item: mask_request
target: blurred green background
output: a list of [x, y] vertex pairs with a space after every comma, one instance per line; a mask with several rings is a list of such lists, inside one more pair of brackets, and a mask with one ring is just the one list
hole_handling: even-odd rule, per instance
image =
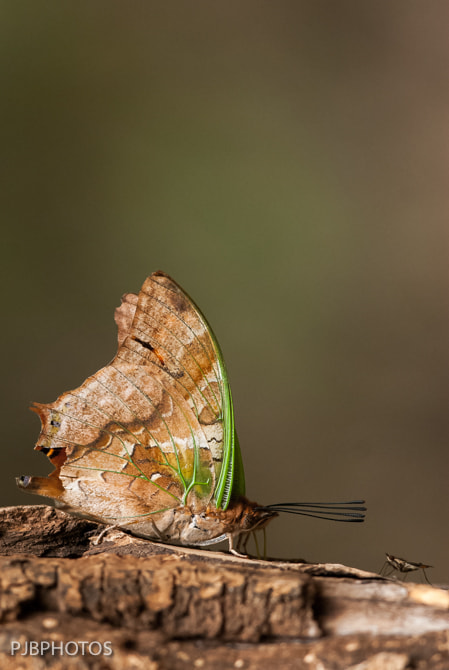
[[39, 431], [38, 418], [27, 410], [30, 401], [50, 402], [113, 358], [117, 344], [113, 313], [124, 291], [138, 291], [145, 277], [157, 268], [169, 273], [195, 298], [219, 337], [231, 378], [249, 497], [263, 503], [366, 497], [370, 512], [363, 527], [285, 516], [269, 528], [269, 554], [343, 563], [379, 571], [386, 552], [437, 566], [428, 574], [433, 582], [448, 582], [448, 347], [449, 321], [447, 293], [449, 126], [449, 4], [443, 1], [426, 4], [405, 0], [388, 3], [315, 1], [245, 2], [108, 2], [1, 2], [0, 9], [2, 173], [2, 427], [1, 504], [6, 505], [44, 502], [17, 491], [14, 476], [49, 473], [48, 459], [32, 450]]

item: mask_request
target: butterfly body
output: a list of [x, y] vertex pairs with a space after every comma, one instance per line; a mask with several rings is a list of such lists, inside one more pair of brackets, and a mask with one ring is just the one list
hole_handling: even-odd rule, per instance
[[132, 528], [133, 534], [146, 538], [166, 543], [187, 546], [207, 546], [227, 540], [232, 551], [238, 545], [240, 538], [257, 529], [263, 528], [278, 513], [267, 510], [259, 509], [256, 503], [251, 502], [242, 496], [238, 501], [232, 501], [226, 510], [210, 507], [201, 512], [196, 512], [189, 506], [177, 507], [158, 515], [157, 519], [133, 523]]
[[[154, 272], [144, 283], [139, 294], [125, 294], [115, 316], [118, 329], [118, 351], [113, 360], [73, 390], [62, 394], [55, 402], [48, 404], [34, 403], [31, 409], [39, 415], [42, 428], [35, 448], [47, 455], [54, 468], [48, 477], [21, 477], [17, 482], [21, 489], [53, 499], [58, 507], [74, 514], [124, 528], [137, 535], [159, 541], [184, 545], [203, 546], [228, 539], [231, 552], [241, 537], [264, 526], [281, 511], [292, 511], [287, 503], [276, 510], [246, 500], [243, 467], [234, 421], [232, 398], [222, 354], [212, 330], [196, 305], [175, 281], [162, 272]], [[347, 520], [363, 520], [363, 515], [337, 512]], [[299, 503], [295, 503], [295, 513], [302, 513]]]

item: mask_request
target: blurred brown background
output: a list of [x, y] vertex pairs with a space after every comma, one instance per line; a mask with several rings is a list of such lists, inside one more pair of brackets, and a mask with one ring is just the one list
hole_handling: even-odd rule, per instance
[[15, 475], [49, 473], [48, 459], [33, 451], [39, 420], [26, 409], [31, 400], [50, 402], [108, 362], [116, 352], [113, 313], [124, 291], [136, 291], [150, 271], [163, 268], [193, 296], [213, 326], [223, 348], [232, 383], [249, 496], [261, 502], [366, 497], [370, 512], [363, 527], [285, 516], [268, 529], [271, 555], [340, 562], [379, 571], [386, 552], [437, 566], [428, 574], [433, 582], [448, 582], [448, 368], [449, 325], [447, 292], [449, 127], [449, 6], [447, 2], [420, 3], [408, 0], [385, 3], [319, 1], [126, 3], [110, 1], [86, 3], [2, 2], [0, 9], [2, 173], [2, 430], [1, 503], [5, 505], [41, 502], [15, 490]]

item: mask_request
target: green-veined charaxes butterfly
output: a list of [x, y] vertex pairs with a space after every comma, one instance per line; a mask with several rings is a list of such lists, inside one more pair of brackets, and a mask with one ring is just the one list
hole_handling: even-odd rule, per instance
[[48, 477], [23, 476], [17, 481], [20, 489], [54, 499], [56, 505], [69, 513], [125, 528], [136, 535], [161, 542], [193, 546], [205, 546], [228, 539], [230, 551], [237, 554], [240, 540], [256, 529], [262, 528], [281, 511], [342, 521], [364, 521], [363, 500], [344, 503], [288, 503], [263, 506], [245, 499], [245, 481], [239, 444], [235, 428], [232, 397], [222, 353], [210, 326], [194, 302], [170, 277], [161, 272], [154, 272], [144, 283], [138, 295], [126, 293], [114, 315], [118, 328], [118, 351], [112, 362], [87, 379], [79, 388], [62, 394], [55, 402], [48, 404], [33, 403], [32, 409], [41, 417], [42, 429], [35, 448], [46, 454], [55, 468]]

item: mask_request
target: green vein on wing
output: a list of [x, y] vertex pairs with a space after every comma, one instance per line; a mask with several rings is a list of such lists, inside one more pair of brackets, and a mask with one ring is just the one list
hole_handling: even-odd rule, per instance
[[[223, 420], [223, 454], [222, 465], [214, 493], [217, 507], [222, 507], [225, 511], [229, 505], [234, 475], [235, 441], [235, 434], [233, 404], [231, 391], [228, 379], [227, 371], [222, 352], [220, 346], [212, 328], [209, 325], [205, 317], [202, 317], [207, 325], [209, 334], [215, 351], [223, 382], [220, 387], [220, 391], [222, 396]], [[199, 308], [197, 309], [201, 315]]]
[[[123, 471], [118, 471], [102, 468], [97, 468], [89, 466], [82, 466], [77, 464], [78, 461], [85, 457], [85, 453], [67, 462], [67, 467], [72, 467], [77, 469], [96, 470], [103, 472], [109, 472], [132, 477], [136, 479], [144, 479], [161, 490], [176, 498], [181, 503], [180, 499], [169, 491], [152, 480], [138, 467], [134, 461], [119, 455], [110, 452], [105, 449], [103, 450], [95, 448], [89, 445], [85, 445], [71, 441], [59, 437], [56, 439], [60, 442], [66, 442], [68, 445], [83, 449], [87, 451], [95, 451], [108, 456], [119, 458], [137, 469], [141, 473], [137, 475]], [[157, 465], [165, 465], [164, 463], [160, 463], [151, 458], [151, 461]], [[47, 433], [41, 433], [51, 439], [52, 436]], [[123, 443], [121, 439], [115, 434], [111, 434], [119, 439]], [[174, 468], [175, 472], [178, 471]]]
[[[163, 455], [164, 458], [168, 466], [172, 467], [175, 472], [179, 471], [170, 464], [159, 442], [137, 415], [118, 394], [102, 381], [94, 377], [95, 381], [104, 388], [124, 406], [133, 416], [136, 420], [146, 431], [155, 442], [157, 447]], [[145, 445], [125, 426], [126, 432], [133, 436], [140, 445], [145, 449]], [[131, 459], [133, 459], [125, 444], [124, 445], [125, 450]], [[114, 367], [115, 372], [120, 372], [118, 368]], [[155, 410], [160, 414], [155, 406], [151, 403]], [[137, 389], [138, 387], [133, 384]], [[113, 416], [112, 419], [114, 421]]]
[[109, 473], [126, 476], [130, 477], [134, 479], [142, 479], [153, 485], [160, 490], [169, 495], [175, 499], [176, 499], [180, 504], [181, 500], [167, 489], [166, 489], [144, 475], [136, 475], [131, 473], [127, 473], [122, 471], [117, 471], [101, 468], [82, 466], [79, 465], [73, 466], [69, 462], [68, 466], [72, 467], [75, 469], [82, 469], [92, 471], [99, 471], [103, 473]]
[[[163, 391], [167, 393], [171, 399], [173, 404], [176, 405], [182, 414], [191, 434], [194, 454], [194, 464], [192, 476], [189, 484], [185, 486], [185, 492], [183, 498], [184, 505], [186, 503], [187, 497], [194, 486], [198, 486], [204, 485], [202, 482], [196, 481], [197, 472], [199, 468], [199, 447], [197, 444], [195, 435], [188, 417], [185, 413], [180, 403], [175, 398], [166, 386], [157, 377], [153, 377], [154, 381], [161, 387]], [[145, 398], [149, 400], [147, 395], [139, 386], [135, 385], [135, 387]], [[181, 469], [178, 458], [177, 459], [180, 477], [182, 477], [182, 481], [185, 482], [185, 479], [181, 473]], [[163, 418], [168, 434], [172, 435], [170, 429]], [[122, 372], [120, 373], [131, 383], [134, 383]], [[174, 438], [171, 443], [175, 446]]]
[[188, 418], [179, 402], [175, 398], [167, 387], [155, 376], [153, 379], [171, 399], [173, 404], [177, 406], [179, 410], [182, 414], [189, 429], [193, 444], [194, 455], [193, 464], [193, 473], [188, 485], [182, 472], [179, 459], [178, 450], [174, 438], [168, 425], [164, 418], [146, 393], [131, 379], [120, 369], [115, 368], [124, 378], [138, 390], [146, 400], [148, 400], [158, 413], [166, 428], [173, 446], [178, 466], [178, 474], [184, 486], [184, 493], [183, 500], [185, 505], [188, 494], [193, 487], [201, 483], [196, 481], [196, 477], [199, 465], [199, 449], [193, 429]]
[[[223, 417], [224, 420], [223, 427], [224, 438], [223, 443], [223, 455], [222, 466], [218, 480], [214, 491], [217, 507], [221, 506], [224, 510], [228, 507], [232, 490], [234, 471], [234, 459], [235, 443], [234, 421], [232, 397], [228, 379], [227, 372], [220, 346], [214, 333], [206, 318], [194, 301], [181, 290], [186, 295], [194, 309], [199, 320], [205, 325], [215, 353], [222, 379], [222, 384], [219, 386], [222, 399]], [[190, 329], [203, 347], [204, 347], [192, 328], [187, 324], [168, 306], [158, 299], [145, 292], [148, 295], [153, 299], [164, 305], [166, 309], [173, 314]], [[153, 277], [149, 277], [152, 281], [169, 292], [176, 293], [173, 289], [157, 282]], [[210, 360], [208, 352], [206, 354]]]
[[[143, 472], [133, 460], [124, 441], [118, 433], [102, 428], [85, 420], [80, 419], [61, 410], [51, 410], [51, 412], [55, 412], [59, 415], [69, 418], [83, 425], [93, 428], [98, 431], [117, 439], [120, 441], [124, 450], [128, 454], [128, 459], [108, 451], [109, 444], [104, 450], [98, 449], [96, 450], [102, 453], [107, 453], [108, 456], [122, 458], [135, 467], [145, 476]], [[87, 449], [94, 449], [90, 444], [86, 445], [67, 440], [58, 436], [58, 435], [42, 432], [49, 440], [67, 442], [67, 444]], [[139, 441], [134, 434], [129, 431], [128, 432], [145, 448]], [[73, 462], [79, 459], [75, 458], [74, 457]], [[77, 458], [81, 458], [84, 456], [80, 456]]]
[[[76, 447], [90, 452], [93, 451], [113, 458], [117, 458], [135, 467], [137, 467], [133, 460], [112, 452], [108, 450], [110, 446], [109, 444], [102, 449], [94, 447], [90, 444], [83, 444], [57, 436], [46, 433], [42, 431], [42, 435], [46, 437], [51, 441], [65, 442], [67, 445]], [[92, 425], [100, 431], [111, 435], [113, 438], [117, 438], [122, 444], [122, 445], [126, 451], [123, 441], [117, 433], [110, 432]], [[167, 466], [167, 463], [160, 462], [153, 458], [147, 458], [148, 461], [158, 466]], [[90, 425], [83, 421], [65, 414], [63, 415], [85, 424], [86, 425]], [[73, 458], [71, 462], [75, 462], [85, 456], [83, 454], [75, 458]], [[176, 468], [169, 466], [174, 470], [176, 473]], [[55, 446], [55, 449], [64, 448]]]
[[[113, 366], [115, 370], [133, 386], [149, 403], [154, 409], [163, 423], [166, 429], [173, 447], [176, 460], [178, 466], [177, 471], [185, 492], [187, 487], [180, 463], [179, 458], [178, 450], [172, 434], [162, 414], [148, 395], [131, 379], [121, 370]], [[163, 386], [163, 389], [172, 397], [169, 391]], [[155, 377], [154, 380], [161, 384]], [[124, 401], [121, 402], [126, 405]]]
[[[114, 438], [116, 438], [120, 441], [132, 464], [138, 469], [140, 469], [133, 461], [132, 456], [129, 452], [125, 442], [118, 433], [108, 430], [69, 414], [62, 410], [50, 410], [56, 412], [97, 430]], [[105, 415], [112, 422], [121, 428], [124, 432], [129, 434], [144, 450], [147, 446], [131, 431], [126, 426], [117, 420], [103, 409], [89, 402], [83, 397], [70, 392], [68, 395], [82, 401], [88, 406]], [[165, 464], [176, 472], [176, 468], [170, 464], [164, 452], [155, 437], [140, 420], [134, 412], [126, 405], [125, 406], [155, 442], [165, 461]], [[106, 388], [108, 392], [112, 393], [108, 387], [100, 381], [94, 377], [95, 382]]]

